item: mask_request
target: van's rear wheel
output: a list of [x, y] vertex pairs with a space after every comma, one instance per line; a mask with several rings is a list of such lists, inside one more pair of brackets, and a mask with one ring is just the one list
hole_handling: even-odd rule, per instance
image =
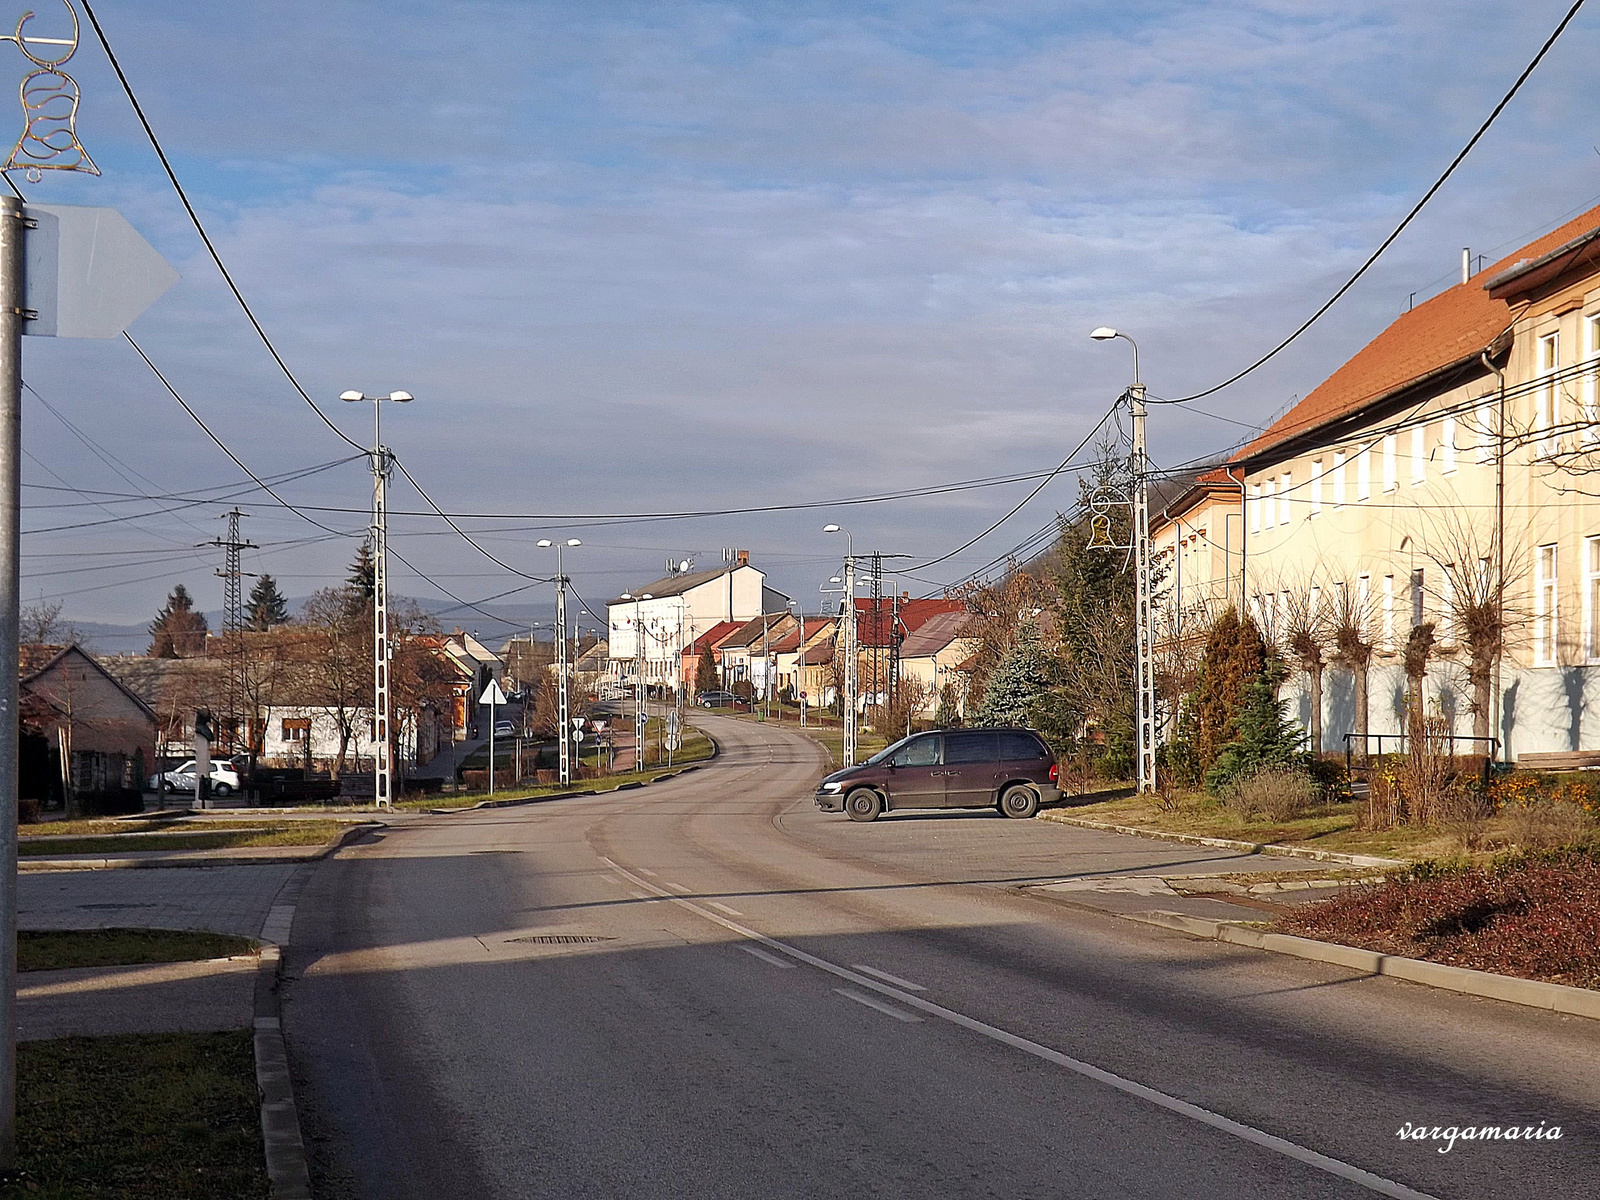
[[1037, 794], [1030, 788], [1018, 785], [1007, 789], [1001, 799], [1000, 807], [1005, 816], [1016, 819], [1025, 819], [1033, 817], [1037, 811], [1039, 802]]
[[869, 788], [860, 788], [848, 794], [845, 801], [845, 810], [851, 821], [872, 822], [883, 812], [883, 803], [881, 797]]

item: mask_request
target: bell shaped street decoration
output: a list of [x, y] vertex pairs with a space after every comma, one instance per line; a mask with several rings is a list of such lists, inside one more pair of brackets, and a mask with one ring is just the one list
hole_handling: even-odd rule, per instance
[[[75, 125], [81, 92], [76, 81], [59, 68], [75, 55], [79, 38], [79, 20], [69, 0], [62, 0], [72, 21], [71, 39], [25, 37], [24, 26], [36, 15], [30, 11], [21, 16], [14, 34], [0, 39], [14, 41], [23, 54], [38, 68], [23, 78], [19, 91], [24, 121], [24, 129], [0, 171], [25, 168], [29, 181], [39, 181], [43, 170], [67, 170], [99, 175], [100, 171], [77, 137]], [[52, 57], [39, 46], [64, 47], [64, 52]]]

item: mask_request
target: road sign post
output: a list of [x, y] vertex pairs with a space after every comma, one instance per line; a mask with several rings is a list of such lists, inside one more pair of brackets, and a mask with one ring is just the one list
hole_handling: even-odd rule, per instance
[[497, 681], [492, 677], [479, 699], [479, 704], [489, 706], [488, 775], [488, 793], [492, 796], [494, 792], [495, 758], [495, 735], [496, 707], [508, 702]]
[[0, 1170], [9, 1170], [15, 1163], [16, 901], [18, 762], [19, 740], [18, 707], [21, 402], [21, 336], [114, 338], [178, 279], [177, 274], [114, 209], [25, 205], [14, 196], [0, 196], [0, 717], [0, 902], [0, 1061]]

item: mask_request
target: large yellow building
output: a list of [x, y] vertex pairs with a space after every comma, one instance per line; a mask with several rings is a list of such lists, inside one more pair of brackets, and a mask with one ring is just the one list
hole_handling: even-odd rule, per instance
[[[1600, 749], [1600, 593], [1600, 230], [1598, 207], [1407, 312], [1242, 450], [1151, 516], [1156, 552], [1164, 570], [1162, 619], [1169, 636], [1181, 619], [1192, 626], [1226, 600], [1245, 604], [1265, 630], [1280, 636], [1310, 611], [1321, 615], [1327, 669], [1321, 709], [1324, 749], [1339, 750], [1356, 726], [1355, 674], [1331, 644], [1330, 626], [1358, 624], [1371, 653], [1367, 683], [1370, 733], [1399, 733], [1405, 693], [1404, 652], [1413, 628], [1432, 623], [1437, 640], [1427, 663], [1424, 695], [1460, 737], [1493, 736], [1503, 754]], [[1504, 614], [1504, 646], [1486, 655], [1483, 628], [1489, 609]], [[1310, 727], [1310, 696], [1303, 677], [1290, 688], [1302, 723]]]

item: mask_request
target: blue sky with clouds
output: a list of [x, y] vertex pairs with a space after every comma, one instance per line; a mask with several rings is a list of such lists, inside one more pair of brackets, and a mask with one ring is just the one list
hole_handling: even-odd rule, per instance
[[[101, 0], [95, 10], [230, 266], [307, 387], [358, 441], [371, 417], [333, 400], [343, 388], [412, 390], [419, 400], [386, 423], [387, 440], [446, 507], [475, 512], [659, 511], [811, 500], [1054, 466], [1115, 398], [1129, 372], [1125, 348], [1088, 342], [1087, 329], [1110, 322], [1139, 337], [1147, 383], [1160, 396], [1206, 387], [1272, 344], [1337, 286], [1447, 163], [1555, 25], [1567, 3], [968, 3], [195, 3]], [[1454, 180], [1366, 281], [1288, 354], [1195, 412], [1160, 409], [1150, 435], [1158, 464], [1222, 449], [1253, 424], [1308, 391], [1407, 304], [1454, 281], [1461, 246], [1501, 253], [1600, 200], [1594, 72], [1600, 17], [1582, 16]], [[183, 271], [183, 282], [133, 327], [154, 360], [258, 474], [340, 458], [343, 447], [285, 386], [220, 285], [87, 29], [73, 70], [85, 93], [78, 128], [105, 176], [44, 179], [31, 199], [117, 205]], [[474, 521], [498, 555], [539, 570], [534, 540], [561, 530], [587, 541], [568, 567], [591, 600], [648, 579], [666, 559], [742, 545], [809, 607], [838, 547], [819, 530], [831, 518], [852, 527], [858, 546], [932, 557], [968, 539], [1023, 494], [1006, 487], [868, 509], [608, 526]], [[28, 482], [123, 492], [226, 485], [240, 477], [122, 344], [29, 340], [26, 427]], [[146, 620], [177, 578], [214, 606], [221, 586], [194, 543], [219, 532], [218, 506], [28, 538], [24, 599], [59, 593], [80, 619]], [[516, 583], [432, 522], [400, 518], [394, 542], [409, 559], [469, 599]], [[348, 543], [266, 547], [253, 563], [299, 595], [341, 577]], [[959, 577], [1041, 527], [1074, 493], [1067, 479], [933, 578]], [[286, 487], [295, 501], [361, 509], [369, 486], [359, 461]], [[305, 522], [252, 497], [247, 531], [261, 544], [316, 535]], [[31, 529], [107, 517], [93, 506], [30, 511]], [[30, 488], [30, 504], [88, 504], [81, 495]], [[0, 46], [0, 64], [21, 78], [22, 58]], [[435, 594], [399, 569], [397, 590]], [[38, 31], [63, 18], [41, 1]]]

